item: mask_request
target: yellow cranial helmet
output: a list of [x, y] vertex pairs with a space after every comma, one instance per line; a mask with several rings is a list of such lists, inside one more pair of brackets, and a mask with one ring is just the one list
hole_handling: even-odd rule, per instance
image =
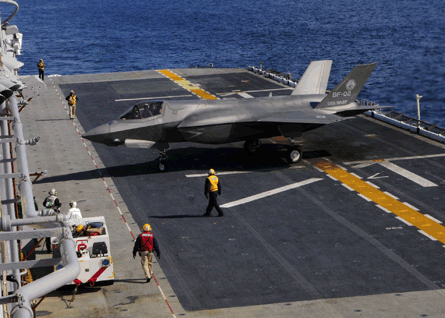
[[76, 231], [79, 232], [84, 228], [83, 225], [81, 225], [81, 224], [77, 226]]
[[151, 231], [151, 226], [148, 224], [144, 224], [143, 229], [145, 231]]
[[214, 169], [210, 169], [208, 173], [210, 175], [215, 175], [215, 170]]

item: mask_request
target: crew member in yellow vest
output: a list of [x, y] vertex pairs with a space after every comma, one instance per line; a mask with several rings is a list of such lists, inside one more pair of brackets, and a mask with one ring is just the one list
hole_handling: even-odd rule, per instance
[[209, 199], [209, 203], [207, 207], [206, 212], [203, 216], [210, 216], [212, 210], [214, 206], [218, 212], [218, 216], [221, 217], [223, 216], [223, 212], [219, 206], [217, 202], [217, 195], [221, 195], [221, 190], [222, 190], [220, 181], [219, 181], [218, 177], [216, 177], [214, 169], [210, 169], [208, 173], [209, 176], [206, 178], [205, 185], [205, 191], [204, 193], [206, 198]]
[[43, 82], [44, 78], [44, 70], [45, 64], [43, 63], [43, 59], [40, 59], [38, 64], [37, 65], [39, 73], [39, 77]]
[[75, 116], [76, 106], [76, 102], [77, 104], [78, 99], [73, 90], [72, 89], [70, 93], [66, 98], [67, 102], [68, 100], [69, 109], [70, 119], [73, 119]]

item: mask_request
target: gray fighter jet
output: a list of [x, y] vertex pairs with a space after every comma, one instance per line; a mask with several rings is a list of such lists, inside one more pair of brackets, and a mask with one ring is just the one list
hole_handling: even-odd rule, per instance
[[290, 96], [284, 96], [244, 99], [206, 100], [182, 100], [148, 101], [139, 103], [133, 106], [115, 120], [95, 128], [82, 135], [86, 139], [112, 146], [124, 145], [131, 148], [152, 148], [160, 150], [159, 171], [166, 170], [166, 151], [169, 147], [169, 143], [180, 142], [192, 142], [206, 144], [220, 144], [241, 141], [245, 141], [244, 147], [248, 154], [254, 154], [261, 144], [260, 139], [281, 136], [289, 139], [292, 145], [287, 152], [288, 163], [295, 163], [301, 160], [302, 152], [299, 146], [294, 144], [294, 138], [301, 136], [303, 132], [309, 131], [325, 125], [340, 121], [368, 110], [389, 107], [376, 105], [361, 105], [356, 99], [377, 63], [356, 66], [332, 91], [326, 94], [326, 90], [332, 63], [330, 60], [311, 62], [298, 84]]

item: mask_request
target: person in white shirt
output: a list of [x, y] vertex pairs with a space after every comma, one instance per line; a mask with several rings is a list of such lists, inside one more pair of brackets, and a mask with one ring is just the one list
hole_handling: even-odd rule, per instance
[[77, 202], [75, 201], [71, 201], [69, 204], [71, 208], [69, 210], [67, 214], [68, 218], [73, 221], [76, 222], [78, 222], [82, 220], [82, 216], [81, 212], [79, 208], [77, 208]]

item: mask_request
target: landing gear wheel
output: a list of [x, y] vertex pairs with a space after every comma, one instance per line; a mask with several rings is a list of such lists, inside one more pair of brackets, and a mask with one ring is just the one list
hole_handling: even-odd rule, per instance
[[160, 157], [158, 158], [159, 160], [158, 169], [160, 172], [164, 172], [168, 169], [168, 165], [166, 160], [168, 157], [166, 153], [166, 149], [161, 149], [159, 153], [160, 153]]
[[288, 149], [286, 158], [289, 164], [298, 163], [302, 158], [302, 153], [301, 149], [297, 146], [293, 146]]
[[158, 165], [158, 169], [160, 172], [164, 172], [168, 169], [168, 165], [166, 161], [164, 160], [160, 160]]
[[247, 154], [252, 155], [256, 153], [261, 145], [262, 144], [260, 140], [246, 140], [244, 144], [244, 148], [247, 153]]

